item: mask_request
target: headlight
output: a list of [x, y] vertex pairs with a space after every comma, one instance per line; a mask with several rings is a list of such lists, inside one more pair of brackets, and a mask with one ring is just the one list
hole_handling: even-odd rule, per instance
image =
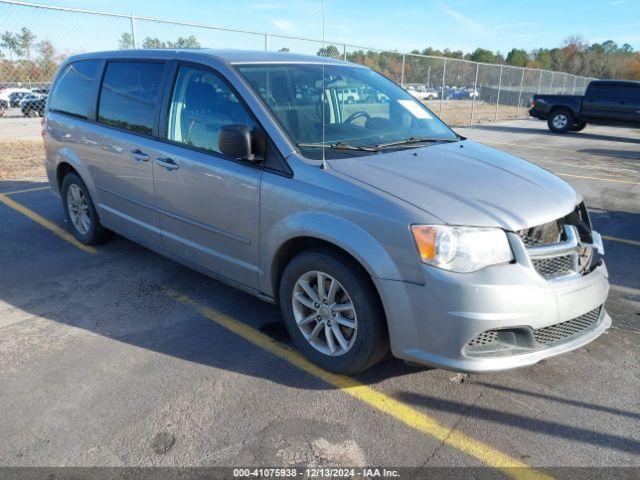
[[503, 230], [495, 228], [482, 228], [436, 225], [432, 226], [422, 225], [412, 225], [411, 229], [421, 261], [436, 267], [457, 272], [473, 272], [490, 265], [512, 262], [513, 254], [506, 235]]

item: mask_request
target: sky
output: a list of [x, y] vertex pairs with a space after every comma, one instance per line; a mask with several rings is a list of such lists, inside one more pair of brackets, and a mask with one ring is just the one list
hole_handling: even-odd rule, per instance
[[[520, 0], [501, 1], [461, 0], [456, 1], [428, 0], [325, 0], [325, 36], [327, 40], [403, 52], [430, 47], [469, 52], [479, 47], [505, 53], [514, 47], [528, 49], [560, 46], [569, 35], [580, 35], [590, 43], [612, 39], [619, 44], [628, 43], [640, 51], [640, 0], [570, 0], [542, 1]], [[222, 0], [212, 1], [188, 0], [173, 1], [151, 0], [31, 0], [37, 3], [176, 20], [303, 37], [322, 38], [322, 0]], [[113, 48], [121, 32], [129, 29], [128, 20], [98, 18], [44, 11], [33, 11], [0, 3], [1, 30], [18, 30], [21, 25], [28, 25], [40, 39], [50, 39], [61, 50], [87, 50]], [[205, 47], [265, 48], [263, 37], [235, 34], [222, 34], [143, 22], [137, 24], [136, 34], [140, 38], [147, 36], [169, 39], [193, 33]], [[272, 39], [268, 48], [288, 47], [293, 51], [315, 52], [317, 46], [307, 42]]]

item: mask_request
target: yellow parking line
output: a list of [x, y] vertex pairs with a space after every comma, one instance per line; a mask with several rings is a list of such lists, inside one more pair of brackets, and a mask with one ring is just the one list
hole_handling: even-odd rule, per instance
[[552, 172], [559, 176], [572, 177], [586, 179], [602, 181], [608, 182], [628, 184], [638, 184], [638, 181], [634, 181], [618, 180], [614, 179], [597, 177], [567, 174]]
[[284, 360], [299, 369], [336, 387], [373, 408], [390, 416], [414, 429], [479, 460], [486, 465], [501, 471], [516, 479], [547, 479], [552, 478], [535, 470], [528, 465], [501, 452], [486, 444], [439, 423], [436, 419], [418, 411], [405, 404], [363, 384], [350, 377], [330, 373], [311, 363], [295, 350], [275, 340], [253, 328], [211, 307], [207, 307], [188, 297], [167, 287], [164, 287], [166, 294], [175, 300], [189, 306], [212, 321], [255, 345]]
[[4, 195], [11, 195], [23, 193], [32, 192], [43, 190], [47, 190], [51, 188], [49, 185], [42, 187], [37, 187], [25, 189], [18, 190], [7, 192], [3, 192]]
[[0, 194], [0, 202], [22, 214], [67, 242], [80, 249], [88, 253], [94, 254], [98, 252], [96, 249], [90, 246], [85, 245], [80, 242], [71, 234], [61, 228], [50, 221], [10, 198], [5, 194]]
[[640, 241], [633, 240], [610, 236], [602, 235], [601, 237], [606, 240], [611, 241], [632, 245], [640, 247]]

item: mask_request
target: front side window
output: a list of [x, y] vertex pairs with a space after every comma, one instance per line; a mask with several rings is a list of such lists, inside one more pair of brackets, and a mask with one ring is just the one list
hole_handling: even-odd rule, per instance
[[219, 147], [219, 132], [224, 125], [243, 124], [253, 130], [255, 124], [236, 96], [222, 79], [209, 70], [187, 66], [180, 66], [173, 91], [168, 121], [167, 134], [167, 139], [184, 144], [217, 153], [221, 153]]
[[[322, 64], [249, 64], [237, 66], [239, 70], [270, 109], [289, 136], [301, 149], [305, 156], [318, 159], [322, 148], [332, 145], [367, 148], [372, 154], [376, 146], [407, 141], [411, 143], [418, 138], [452, 141], [459, 139], [452, 131], [421, 103], [393, 82], [367, 68], [357, 66]], [[339, 156], [338, 150], [325, 153], [330, 156]], [[404, 148], [396, 144], [395, 148]]]
[[159, 99], [164, 63], [138, 62], [130, 62], [114, 62], [107, 65], [101, 89], [98, 113], [98, 122], [143, 134], [152, 135], [157, 106]]
[[91, 109], [95, 106], [95, 85], [98, 81], [98, 77], [100, 73], [101, 60], [86, 60], [72, 63], [63, 70], [56, 84], [50, 103], [50, 108], [53, 110], [73, 115], [82, 118], [87, 118]]

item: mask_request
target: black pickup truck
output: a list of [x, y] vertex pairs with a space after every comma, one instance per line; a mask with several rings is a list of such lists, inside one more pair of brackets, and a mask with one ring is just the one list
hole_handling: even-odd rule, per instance
[[568, 131], [581, 131], [588, 123], [599, 124], [631, 126], [640, 126], [640, 81], [625, 81], [603, 80], [601, 81], [592, 81], [588, 86], [584, 96], [568, 95], [534, 95], [529, 112], [531, 116], [547, 121], [549, 130], [556, 133], [564, 133]]

